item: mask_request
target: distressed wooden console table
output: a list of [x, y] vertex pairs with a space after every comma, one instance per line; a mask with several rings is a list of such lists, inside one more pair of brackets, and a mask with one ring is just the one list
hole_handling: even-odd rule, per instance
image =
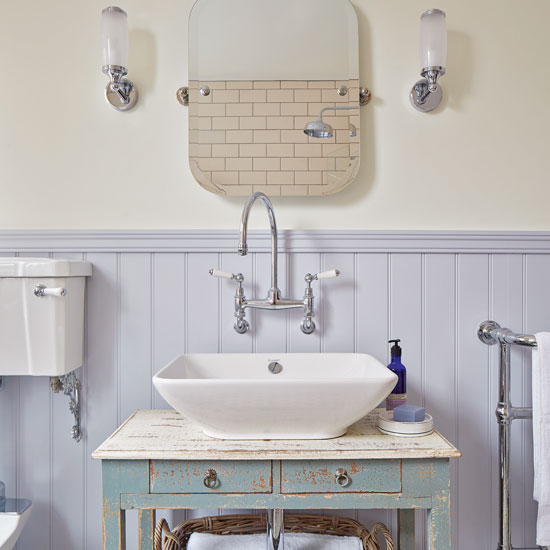
[[[345, 436], [329, 440], [289, 440], [235, 441], [211, 439], [175, 411], [142, 410], [135, 413], [92, 454], [93, 458], [102, 460], [104, 550], [125, 550], [125, 510], [137, 509], [139, 517], [139, 550], [151, 550], [156, 509], [214, 508], [367, 509], [399, 509], [399, 549], [414, 550], [414, 508], [427, 509], [428, 549], [433, 550], [450, 550], [450, 497], [449, 458], [460, 457], [460, 452], [437, 432], [425, 437], [401, 438], [382, 435], [376, 428], [376, 411], [353, 425]], [[346, 476], [337, 481], [335, 471], [343, 468]], [[216, 473], [206, 476], [209, 469]]]

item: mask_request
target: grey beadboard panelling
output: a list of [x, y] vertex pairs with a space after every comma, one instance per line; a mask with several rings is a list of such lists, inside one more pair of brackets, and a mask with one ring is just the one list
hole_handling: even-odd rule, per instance
[[[18, 550], [101, 550], [101, 465], [88, 456], [134, 409], [167, 406], [151, 385], [151, 376], [176, 355], [186, 352], [369, 352], [385, 363], [389, 360], [388, 337], [402, 338], [411, 401], [424, 404], [435, 417], [437, 426], [465, 455], [452, 463], [453, 548], [493, 550], [496, 540], [498, 456], [494, 411], [497, 395], [497, 351], [478, 342], [475, 333], [478, 323], [489, 316], [513, 329], [531, 332], [550, 329], [550, 233], [283, 231], [279, 259], [279, 284], [285, 296], [302, 297], [305, 273], [340, 268], [342, 277], [314, 283], [317, 331], [309, 337], [300, 332], [301, 312], [246, 311], [252, 330], [239, 336], [232, 329], [234, 282], [212, 278], [207, 271], [212, 267], [245, 274], [246, 296], [263, 297], [270, 285], [269, 233], [252, 232], [248, 257], [237, 256], [235, 231], [67, 232], [26, 232], [0, 231], [0, 254], [85, 258], [95, 265], [87, 287], [85, 361], [82, 369], [84, 440], [78, 445], [69, 438], [71, 421], [65, 396], [50, 393], [48, 378], [9, 377], [0, 398], [0, 479], [5, 480], [9, 494], [34, 500], [33, 516], [18, 544]], [[532, 500], [532, 441], [530, 420], [513, 424], [512, 472], [513, 540], [515, 546], [534, 545], [536, 507]], [[530, 354], [527, 350], [513, 349], [513, 399], [518, 406], [530, 404]], [[381, 519], [396, 533], [395, 513], [380, 511], [346, 511], [369, 526]], [[171, 521], [217, 511], [213, 510], [164, 513]], [[425, 542], [424, 512], [417, 512], [418, 548]], [[127, 524], [135, 531], [135, 516], [131, 514]], [[135, 545], [135, 532], [128, 536], [129, 546]]]
[[[105, 433], [111, 433], [117, 428], [121, 421], [119, 414], [119, 384], [120, 298], [119, 255], [114, 253], [87, 253], [87, 260], [93, 263], [93, 276], [87, 280], [86, 321], [86, 332], [87, 350], [85, 362], [82, 369], [84, 386], [84, 438], [82, 444], [85, 450], [85, 511], [85, 550], [102, 550], [102, 526], [100, 510], [102, 499], [100, 462], [88, 459], [90, 455], [105, 438]], [[20, 544], [18, 550], [25, 550]], [[68, 550], [66, 546], [59, 550]], [[69, 516], [65, 521], [71, 521]]]
[[480, 319], [488, 318], [489, 308], [489, 260], [487, 255], [477, 255], [465, 254], [458, 257], [458, 291], [459, 295], [458, 314], [458, 430], [456, 442], [463, 453], [458, 466], [457, 502], [458, 523], [468, 527], [460, 529], [457, 534], [459, 548], [491, 548], [489, 514], [491, 502], [490, 449], [490, 433], [495, 424], [493, 414], [495, 397], [489, 393], [490, 372], [486, 366], [489, 354], [489, 348], [480, 344], [473, 333]]

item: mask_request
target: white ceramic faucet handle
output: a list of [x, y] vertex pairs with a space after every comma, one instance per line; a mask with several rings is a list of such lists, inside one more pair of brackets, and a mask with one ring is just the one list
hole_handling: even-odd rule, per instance
[[220, 278], [233, 279], [234, 279], [234, 275], [231, 273], [216, 269], [215, 270], [214, 268], [209, 270], [209, 272], [212, 276]]
[[316, 274], [315, 277], [318, 280], [326, 278], [336, 277], [340, 275], [340, 271], [337, 269], [334, 269], [327, 271]]

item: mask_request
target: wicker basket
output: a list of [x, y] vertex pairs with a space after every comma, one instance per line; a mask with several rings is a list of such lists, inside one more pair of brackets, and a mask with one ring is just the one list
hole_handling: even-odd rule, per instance
[[[154, 550], [186, 550], [189, 538], [195, 532], [222, 535], [260, 534], [266, 532], [267, 528], [266, 514], [243, 514], [239, 515], [213, 516], [193, 519], [182, 522], [171, 531], [167, 523], [164, 519], [159, 520], [155, 529], [154, 542]], [[293, 532], [323, 534], [341, 536], [353, 536], [361, 539], [364, 550], [380, 550], [377, 536], [382, 535], [385, 541], [386, 550], [394, 550], [394, 545], [392, 536], [384, 524], [378, 522], [370, 532], [358, 522], [348, 518], [322, 515], [286, 514], [284, 518], [285, 532]]]

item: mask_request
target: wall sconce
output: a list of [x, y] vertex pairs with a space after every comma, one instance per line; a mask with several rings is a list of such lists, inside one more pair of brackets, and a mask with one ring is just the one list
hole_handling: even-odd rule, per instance
[[128, 58], [128, 30], [127, 13], [119, 7], [106, 7], [102, 12], [101, 29], [101, 37], [103, 60], [103, 72], [108, 75], [110, 80], [105, 89], [105, 96], [108, 103], [114, 108], [120, 111], [126, 111], [135, 106], [138, 96], [137, 87], [129, 80], [123, 77], [127, 74]]
[[410, 93], [410, 101], [415, 108], [422, 112], [428, 112], [433, 110], [441, 103], [442, 93], [438, 80], [445, 73], [447, 50], [447, 40], [446, 15], [444, 11], [437, 9], [431, 9], [421, 14], [420, 39], [420, 58], [422, 79], [415, 84]]

